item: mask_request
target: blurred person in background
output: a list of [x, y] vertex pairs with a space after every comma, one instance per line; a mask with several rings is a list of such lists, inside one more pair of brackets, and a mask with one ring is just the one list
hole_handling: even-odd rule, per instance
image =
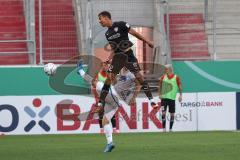
[[165, 68], [166, 66], [165, 74], [160, 77], [159, 86], [159, 98], [161, 99], [162, 113], [162, 117], [163, 131], [166, 132], [166, 115], [167, 107], [170, 114], [170, 123], [169, 130], [171, 133], [173, 127], [175, 110], [175, 102], [177, 95], [178, 91], [180, 94], [177, 101], [181, 102], [182, 100], [182, 87], [181, 83], [180, 78], [178, 75], [174, 74], [172, 69], [171, 65], [166, 65]]

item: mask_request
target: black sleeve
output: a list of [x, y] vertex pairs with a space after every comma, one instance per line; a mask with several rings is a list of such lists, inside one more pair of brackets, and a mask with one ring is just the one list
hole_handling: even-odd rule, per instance
[[120, 21], [118, 24], [120, 29], [125, 32], [129, 32], [129, 31], [131, 27], [127, 22]]

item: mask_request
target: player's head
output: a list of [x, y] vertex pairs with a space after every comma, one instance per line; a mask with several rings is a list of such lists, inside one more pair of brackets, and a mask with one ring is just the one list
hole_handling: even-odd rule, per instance
[[111, 16], [110, 12], [106, 11], [103, 11], [98, 14], [99, 22], [101, 25], [101, 26], [106, 27], [110, 26], [112, 22], [111, 17]]
[[170, 64], [166, 64], [168, 65], [165, 65], [166, 70], [164, 71], [168, 74], [174, 72], [172, 70], [172, 66]]
[[102, 62], [101, 65], [101, 69], [105, 71], [107, 71], [109, 66], [108, 67], [108, 63], [106, 62]]
[[120, 75], [125, 75], [130, 71], [125, 67], [123, 67], [120, 71]]

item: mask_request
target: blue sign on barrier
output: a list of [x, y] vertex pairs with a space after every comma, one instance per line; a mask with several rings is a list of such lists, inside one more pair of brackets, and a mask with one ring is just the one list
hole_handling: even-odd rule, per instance
[[240, 92], [236, 94], [236, 108], [237, 106], [236, 111], [236, 115], [237, 113], [236, 118], [237, 126], [236, 126], [239, 131], [240, 127]]

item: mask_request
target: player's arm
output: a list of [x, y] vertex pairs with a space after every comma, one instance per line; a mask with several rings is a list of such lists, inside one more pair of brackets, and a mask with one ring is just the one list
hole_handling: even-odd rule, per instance
[[111, 61], [114, 55], [114, 51], [113, 53], [112, 48], [110, 44], [107, 44], [107, 48], [111, 48], [110, 51], [110, 53], [106, 61], [104, 62], [111, 63]]
[[158, 91], [160, 100], [162, 98], [161, 95], [162, 86], [163, 80], [164, 75], [160, 77], [159, 84], [158, 83], [159, 88]]
[[110, 63], [111, 63], [111, 61], [113, 57], [114, 53], [112, 51], [108, 57], [107, 61], [105, 62]]
[[141, 40], [146, 43], [152, 48], [154, 47], [153, 43], [152, 42], [148, 40], [140, 34], [134, 30], [135, 29], [130, 28], [129, 33], [130, 34], [134, 36], [140, 40]]
[[183, 101], [182, 100], [182, 86], [180, 78], [177, 76], [177, 83], [180, 95], [178, 99], [179, 102]]
[[96, 88], [96, 84], [98, 80], [98, 72], [97, 72], [92, 80], [92, 85], [95, 89]]
[[[94, 96], [96, 102], [100, 101], [99, 100], [99, 96], [97, 92], [97, 90], [101, 90], [102, 89], [98, 87], [100, 86], [97, 87], [98, 79], [98, 72], [94, 77], [94, 79], [93, 77], [91, 82], [92, 84], [92, 89], [91, 90]], [[86, 74], [85, 74], [83, 78], [84, 78], [85, 82], [86, 80], [86, 76], [90, 76]]]

